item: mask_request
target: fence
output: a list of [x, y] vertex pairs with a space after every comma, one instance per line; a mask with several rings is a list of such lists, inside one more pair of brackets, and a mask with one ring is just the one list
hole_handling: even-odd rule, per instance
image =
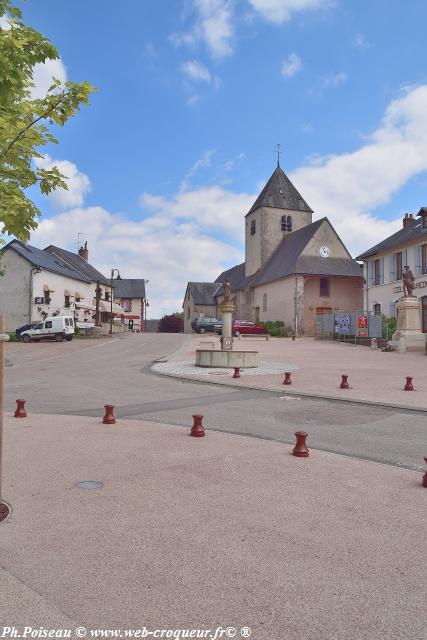
[[[362, 343], [373, 338], [382, 339], [383, 315], [371, 312], [365, 313], [358, 311], [336, 311], [334, 312], [316, 315], [315, 320], [314, 338], [320, 340], [335, 340], [346, 342]], [[386, 339], [391, 338], [391, 336], [386, 336]]]

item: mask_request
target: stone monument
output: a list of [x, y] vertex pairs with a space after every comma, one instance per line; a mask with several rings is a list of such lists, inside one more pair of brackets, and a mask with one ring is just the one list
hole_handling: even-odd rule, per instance
[[425, 350], [426, 337], [422, 330], [422, 306], [420, 301], [413, 293], [415, 279], [409, 266], [406, 266], [402, 276], [404, 295], [399, 301], [396, 306], [397, 314], [397, 319], [396, 330], [392, 337], [391, 345], [396, 347], [398, 342], [403, 338], [405, 342], [407, 350]]
[[219, 305], [222, 315], [222, 335], [220, 341], [221, 349], [196, 349], [196, 366], [204, 367], [251, 368], [257, 367], [257, 360], [258, 352], [244, 349], [234, 350], [233, 345], [232, 328], [233, 314], [235, 310], [235, 306], [232, 301], [230, 284], [228, 279], [224, 285], [223, 302]]

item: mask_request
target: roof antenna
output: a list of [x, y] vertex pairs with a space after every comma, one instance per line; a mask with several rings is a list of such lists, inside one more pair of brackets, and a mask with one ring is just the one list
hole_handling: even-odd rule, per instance
[[280, 155], [281, 153], [280, 148], [280, 144], [278, 144], [276, 145], [277, 161], [277, 166], [280, 167]]

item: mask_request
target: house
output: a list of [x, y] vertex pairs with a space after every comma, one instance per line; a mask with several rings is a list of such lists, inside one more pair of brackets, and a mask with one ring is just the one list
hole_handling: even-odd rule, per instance
[[130, 330], [137, 332], [141, 332], [146, 331], [146, 309], [148, 302], [145, 297], [145, 279], [124, 279], [119, 276], [113, 281], [114, 291], [114, 299], [116, 303], [122, 307], [124, 314], [125, 322]]
[[87, 243], [75, 254], [52, 245], [42, 250], [15, 239], [5, 246], [1, 253], [1, 267], [4, 274], [0, 279], [0, 306], [6, 321], [6, 331], [12, 331], [24, 324], [41, 321], [48, 316], [57, 315], [72, 315], [77, 323], [88, 326], [95, 324], [109, 326], [112, 305], [113, 316], [120, 319], [123, 309], [112, 301], [111, 281], [89, 264]]
[[[245, 217], [245, 261], [220, 274], [214, 284], [220, 285], [229, 280], [236, 310], [234, 318], [256, 321], [282, 321], [287, 328], [299, 335], [313, 335], [316, 315], [336, 311], [361, 312], [363, 308], [363, 278], [360, 266], [352, 257], [327, 218], [312, 222], [313, 211], [283, 171], [279, 164]], [[211, 308], [217, 308], [222, 299], [222, 287], [212, 289]], [[191, 322], [191, 307], [190, 316], [187, 320], [187, 328]]]
[[415, 279], [413, 295], [418, 297], [422, 305], [422, 331], [427, 333], [427, 207], [421, 207], [415, 218], [412, 213], [406, 213], [402, 221], [402, 228], [398, 231], [371, 248], [359, 255], [356, 259], [364, 262], [364, 274], [365, 280], [364, 301], [365, 309], [378, 314], [382, 313], [390, 317], [396, 317], [396, 304], [403, 295], [402, 272], [407, 264], [412, 271]]
[[186, 289], [183, 305], [184, 319], [184, 333], [191, 333], [192, 329], [191, 324], [194, 319], [201, 316], [210, 317], [217, 317], [218, 312], [216, 294], [222, 287], [221, 283], [189, 282]]

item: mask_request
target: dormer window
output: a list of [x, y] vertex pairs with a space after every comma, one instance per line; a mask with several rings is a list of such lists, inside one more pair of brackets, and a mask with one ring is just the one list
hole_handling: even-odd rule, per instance
[[256, 231], [256, 220], [252, 220], [251, 223], [250, 229], [250, 233], [251, 235], [255, 235]]

